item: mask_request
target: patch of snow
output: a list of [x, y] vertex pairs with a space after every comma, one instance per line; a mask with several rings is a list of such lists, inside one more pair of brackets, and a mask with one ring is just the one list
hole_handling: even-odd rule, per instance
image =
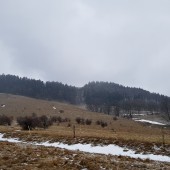
[[134, 119], [135, 121], [144, 122], [157, 125], [167, 125], [159, 122], [153, 121], [142, 119]]
[[56, 110], [56, 107], [53, 106], [53, 109]]
[[132, 150], [124, 151], [124, 148], [111, 144], [106, 146], [93, 146], [90, 144], [77, 144], [71, 145], [60, 143], [55, 143], [43, 142], [45, 143], [35, 144], [38, 145], [51, 147], [49, 146], [56, 147], [57, 147], [70, 150], [77, 150], [85, 152], [92, 153], [104, 154], [109, 155], [107, 154], [115, 155], [120, 156], [118, 155], [124, 156], [128, 156], [134, 158], [148, 159], [157, 161], [161, 161], [170, 162], [170, 157], [166, 156], [159, 155], [147, 154], [146, 155], [142, 154], [135, 154], [135, 151]]
[[131, 118], [134, 120], [139, 120], [139, 118]]
[[132, 116], [145, 116], [147, 114], [141, 114], [143, 113], [139, 114], [141, 113], [137, 114], [132, 114]]
[[76, 151], [76, 150], [90, 153], [103, 154], [109, 155], [107, 154], [115, 155], [120, 156], [118, 155], [124, 156], [128, 156], [132, 158], [148, 159], [156, 161], [166, 162], [170, 162], [170, 157], [161, 155], [145, 154], [135, 154], [135, 151], [132, 150], [124, 151], [125, 148], [117, 146], [117, 145], [112, 144], [104, 146], [93, 146], [90, 144], [76, 144], [70, 145], [62, 143], [57, 142], [53, 143], [47, 142], [49, 141], [40, 143], [34, 142], [23, 142], [18, 139], [14, 138], [3, 138], [3, 134], [0, 133], [0, 141], [6, 141], [14, 143], [18, 143], [20, 142], [35, 145], [39, 146], [54, 147], [70, 150], [72, 150]]
[[[132, 113], [131, 115], [134, 116], [146, 116], [148, 114], [141, 113], [137, 114], [139, 113]], [[131, 114], [123, 114], [123, 116], [128, 116]]]
[[3, 134], [0, 133], [0, 141], [7, 141], [13, 143], [19, 143], [20, 141], [16, 138], [3, 138]]

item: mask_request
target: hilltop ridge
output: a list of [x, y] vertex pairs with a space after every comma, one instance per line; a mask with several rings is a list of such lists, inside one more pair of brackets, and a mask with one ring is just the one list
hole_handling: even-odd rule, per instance
[[22, 78], [18, 76], [10, 75], [6, 75], [2, 74], [4, 75], [0, 75], [0, 93], [7, 93], [16, 95], [20, 95], [39, 99], [52, 100], [74, 104], [82, 104], [86, 105], [89, 110], [97, 112], [103, 112], [109, 114], [111, 113], [113, 109], [119, 111], [120, 109], [127, 112], [131, 112], [131, 110], [142, 111], [140, 110], [145, 110], [153, 112], [160, 112], [162, 105], [167, 99], [169, 103], [169, 97], [144, 90], [140, 88], [128, 87], [114, 83], [108, 82], [96, 82], [94, 81], [87, 84], [80, 88], [72, 86], [58, 82], [44, 82], [40, 80], [31, 79], [24, 77]]

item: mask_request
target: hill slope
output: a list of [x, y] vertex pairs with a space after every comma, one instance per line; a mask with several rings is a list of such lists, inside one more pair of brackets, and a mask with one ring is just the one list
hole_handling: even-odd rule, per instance
[[8, 116], [12, 116], [15, 118], [19, 116], [31, 116], [32, 113], [34, 113], [38, 115], [57, 116], [61, 116], [63, 118], [67, 117], [68, 118], [75, 121], [75, 118], [78, 117], [89, 118], [93, 119], [97, 119], [99, 115], [100, 115], [101, 119], [103, 120], [108, 119], [109, 121], [110, 117], [109, 116], [104, 114], [97, 114], [93, 112], [91, 112], [87, 110], [74, 105], [53, 101], [44, 100], [27, 97], [16, 95], [6, 94], [0, 93], [0, 105], [1, 105], [0, 109], [0, 113], [1, 115], [3, 114]]

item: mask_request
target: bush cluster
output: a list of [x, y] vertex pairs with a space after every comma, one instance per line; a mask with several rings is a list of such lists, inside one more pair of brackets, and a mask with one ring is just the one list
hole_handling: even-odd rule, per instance
[[88, 125], [91, 125], [92, 121], [91, 119], [86, 119], [78, 117], [75, 119], [78, 124], [86, 125], [84, 124]]
[[10, 126], [12, 122], [13, 118], [11, 117], [6, 116], [4, 115], [0, 115], [0, 125], [9, 125]]
[[87, 125], [91, 125], [92, 121], [93, 120], [87, 119], [85, 121], [86, 126]]
[[103, 120], [100, 120], [96, 121], [96, 124], [99, 125], [104, 128], [104, 127], [108, 126], [107, 122], [101, 121]]
[[72, 121], [68, 118], [63, 118], [59, 116], [52, 116], [51, 118], [52, 122], [57, 123], [61, 123], [68, 122]]
[[45, 115], [39, 117], [35, 116], [31, 116], [19, 117], [17, 119], [17, 123], [21, 126], [23, 130], [31, 130], [36, 128], [37, 127], [46, 129], [47, 128], [53, 124], [53, 121]]

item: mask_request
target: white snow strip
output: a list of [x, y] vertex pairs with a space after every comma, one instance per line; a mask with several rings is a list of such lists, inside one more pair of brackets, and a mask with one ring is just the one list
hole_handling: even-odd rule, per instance
[[7, 141], [13, 143], [17, 143], [22, 142], [20, 141], [16, 138], [3, 138], [3, 134], [0, 133], [0, 141]]
[[107, 154], [115, 155], [120, 156], [118, 155], [124, 156], [128, 156], [132, 158], [150, 159], [151, 160], [165, 162], [170, 162], [170, 157], [161, 155], [145, 154], [135, 154], [135, 151], [131, 150], [124, 151], [125, 148], [121, 147], [118, 146], [113, 144], [102, 146], [93, 146], [90, 144], [76, 144], [70, 145], [62, 143], [57, 142], [53, 143], [47, 142], [38, 143], [34, 142], [23, 142], [15, 138], [3, 138], [3, 134], [0, 133], [0, 141], [6, 141], [14, 143], [16, 143], [20, 142], [35, 145], [39, 146], [54, 147], [61, 148], [69, 150], [73, 150], [75, 151], [77, 150], [90, 153], [104, 154], [109, 155]]
[[132, 114], [132, 116], [144, 116], [148, 114], [146, 114]]
[[153, 121], [142, 119], [134, 119], [135, 121], [144, 122], [152, 124], [161, 125], [167, 125], [159, 122]]
[[[140, 113], [142, 114], [138, 113], [140, 114], [134, 113], [130, 114], [133, 116], [146, 116], [148, 114], [144, 114]], [[123, 114], [123, 116], [129, 116], [129, 114]]]

